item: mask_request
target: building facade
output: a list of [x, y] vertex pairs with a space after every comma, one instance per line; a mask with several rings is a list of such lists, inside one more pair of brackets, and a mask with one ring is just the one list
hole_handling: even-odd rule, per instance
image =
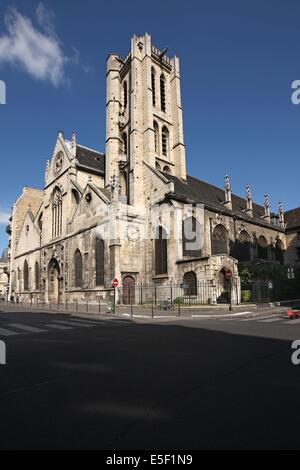
[[[219, 188], [186, 174], [186, 162], [181, 99], [179, 58], [168, 59], [166, 50], [160, 51], [152, 45], [150, 35], [132, 37], [130, 51], [124, 59], [114, 54], [109, 55], [107, 63], [106, 124], [106, 148], [104, 153], [79, 144], [75, 132], [69, 140], [59, 131], [51, 159], [46, 164], [44, 190], [25, 188], [13, 207], [11, 222], [8, 228], [9, 250], [10, 294], [24, 299], [37, 298], [45, 302], [105, 299], [113, 278], [117, 278], [124, 287], [129, 286], [136, 300], [135, 286], [181, 284], [189, 287], [189, 294], [198, 295], [195, 287], [198, 281], [204, 281], [216, 287], [213, 301], [228, 287], [226, 279], [231, 278], [235, 288], [232, 294], [239, 302], [240, 283], [238, 269], [238, 262], [256, 262], [297, 263], [290, 247], [296, 237], [289, 231], [281, 204], [277, 214], [271, 213], [267, 195], [262, 206], [254, 203], [249, 186], [244, 199], [232, 193], [230, 179], [226, 175], [223, 189]], [[125, 303], [132, 300], [125, 289], [119, 293], [119, 301]]]

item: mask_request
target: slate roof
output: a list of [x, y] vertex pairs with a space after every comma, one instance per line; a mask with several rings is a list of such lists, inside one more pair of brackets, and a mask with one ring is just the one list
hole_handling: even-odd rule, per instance
[[161, 172], [168, 180], [174, 183], [175, 196], [183, 197], [191, 200], [197, 203], [201, 203], [213, 209], [227, 212], [231, 214], [234, 212], [239, 216], [247, 219], [259, 221], [260, 223], [269, 225], [261, 218], [264, 214], [264, 207], [253, 202], [253, 218], [248, 215], [243, 211], [246, 209], [246, 200], [239, 196], [232, 194], [232, 211], [226, 208], [223, 203], [225, 198], [224, 189], [220, 188], [191, 176], [187, 175], [187, 183], [178, 178], [165, 172]]
[[298, 228], [300, 228], [300, 207], [298, 207], [285, 212], [285, 221], [287, 224], [287, 230]]
[[78, 162], [76, 166], [84, 171], [90, 171], [104, 175], [105, 169], [105, 155], [102, 153], [97, 151], [77, 144], [76, 149], [76, 158]]

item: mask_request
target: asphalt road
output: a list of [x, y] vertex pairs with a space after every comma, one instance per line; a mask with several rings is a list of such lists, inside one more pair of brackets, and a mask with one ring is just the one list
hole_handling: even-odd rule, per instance
[[15, 311], [11, 308], [0, 311], [0, 339], [6, 342], [7, 364], [0, 367], [0, 449], [104, 449], [108, 450], [145, 449], [161, 450], [168, 449], [295, 449], [300, 447], [298, 412], [300, 408], [300, 367], [291, 363], [291, 341], [300, 338], [300, 321], [288, 321], [279, 313], [261, 313], [257, 316], [247, 315], [239, 318], [155, 320], [151, 321], [116, 318], [77, 317], [68, 315]]

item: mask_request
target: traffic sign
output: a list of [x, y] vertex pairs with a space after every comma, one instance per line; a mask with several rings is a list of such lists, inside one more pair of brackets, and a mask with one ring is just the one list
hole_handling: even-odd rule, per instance
[[116, 278], [112, 280], [112, 286], [116, 288], [117, 287], [118, 287], [119, 282], [117, 278]]
[[228, 270], [227, 270], [225, 274], [225, 276], [227, 279], [231, 279], [232, 277], [232, 271]]

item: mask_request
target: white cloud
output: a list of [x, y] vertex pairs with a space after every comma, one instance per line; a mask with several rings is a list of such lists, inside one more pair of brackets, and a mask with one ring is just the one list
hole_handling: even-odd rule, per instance
[[38, 27], [35, 27], [30, 19], [20, 13], [17, 9], [13, 8], [6, 14], [4, 20], [7, 31], [4, 35], [0, 36], [0, 64], [6, 62], [16, 66], [21, 67], [36, 79], [49, 81], [56, 86], [67, 81], [65, 73], [65, 67], [68, 62], [78, 62], [78, 57], [72, 58], [66, 56], [62, 48], [62, 45], [55, 31], [54, 22], [54, 13], [41, 3], [37, 6], [36, 17]]
[[9, 219], [11, 215], [11, 213], [6, 210], [2, 210], [0, 207], [0, 224], [7, 224], [9, 223]]

